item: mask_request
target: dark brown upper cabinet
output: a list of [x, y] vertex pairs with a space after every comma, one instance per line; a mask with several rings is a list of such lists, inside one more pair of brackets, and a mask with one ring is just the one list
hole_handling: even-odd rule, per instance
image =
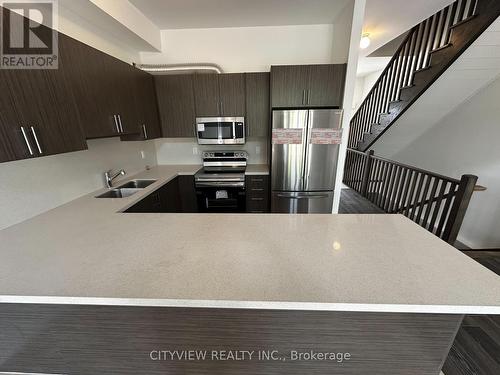
[[269, 101], [270, 89], [270, 74], [266, 72], [261, 73], [246, 73], [246, 127], [248, 136], [257, 137], [265, 137], [269, 135], [270, 105]]
[[193, 74], [193, 84], [196, 116], [200, 117], [205, 116], [220, 116], [220, 104], [219, 91], [218, 74]]
[[343, 94], [345, 82], [346, 64], [325, 64], [321, 65], [307, 65], [273, 66], [271, 69], [271, 99], [273, 108], [281, 108], [328, 107], [342, 107]]
[[311, 66], [310, 73], [310, 81], [308, 97], [308, 105], [329, 107], [333, 106], [341, 108], [342, 106], [345, 83], [346, 71], [347, 64], [330, 64], [326, 65], [321, 65]]
[[0, 97], [0, 124], [3, 133], [1, 144], [0, 161], [7, 161], [82, 150], [86, 149], [87, 145], [81, 127], [81, 120], [77, 106], [77, 102], [69, 83], [65, 78], [65, 73], [69, 65], [64, 56], [59, 55], [59, 68], [55, 70], [24, 70], [1, 70], [0, 75], [1, 86]]
[[195, 103], [193, 87], [193, 75], [185, 74], [187, 75], [159, 75], [154, 77], [157, 100], [163, 137], [195, 137]]
[[69, 62], [69, 67], [66, 72], [66, 78], [73, 90], [75, 95], [78, 99], [78, 107], [82, 123], [82, 127], [86, 138], [97, 138], [115, 136], [119, 135], [120, 130], [116, 123], [113, 111], [114, 105], [114, 96], [118, 95], [113, 83], [112, 77], [108, 75], [104, 67], [105, 62], [110, 62], [104, 59], [105, 54], [87, 45], [73, 39], [60, 33], [59, 38], [59, 53], [61, 57]]
[[246, 111], [245, 94], [245, 73], [230, 73], [228, 74], [219, 74], [218, 77], [219, 85], [220, 115], [223, 116], [245, 116]]
[[136, 90], [136, 78], [140, 71], [135, 67], [60, 33], [59, 40], [60, 56], [70, 62], [66, 77], [75, 95], [78, 99], [78, 107], [86, 138], [99, 138], [125, 135], [129, 134], [136, 135], [140, 133], [140, 120], [137, 109]]
[[244, 73], [216, 74], [197, 74], [193, 75], [193, 83], [195, 103], [195, 112], [197, 117], [210, 116], [245, 116], [245, 78]]

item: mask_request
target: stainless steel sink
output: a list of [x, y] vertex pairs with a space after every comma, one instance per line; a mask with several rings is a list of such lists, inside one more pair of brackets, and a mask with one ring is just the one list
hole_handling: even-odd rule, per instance
[[143, 189], [157, 181], [158, 180], [150, 179], [135, 179], [137, 180], [132, 180], [124, 184], [117, 187], [117, 189], [124, 189], [122, 188], [131, 189]]
[[111, 189], [104, 193], [100, 195], [96, 196], [96, 198], [123, 198], [128, 197], [142, 190], [143, 189], [137, 188], [114, 188], [116, 189]]

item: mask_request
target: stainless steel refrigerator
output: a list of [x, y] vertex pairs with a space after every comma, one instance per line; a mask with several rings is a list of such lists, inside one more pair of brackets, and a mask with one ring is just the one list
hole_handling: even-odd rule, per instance
[[[271, 169], [272, 177], [271, 186], [272, 192], [271, 211], [277, 213], [331, 213], [332, 209], [339, 145], [328, 141], [328, 137], [340, 130], [342, 115], [342, 110], [321, 109], [311, 109], [309, 110], [273, 110], [272, 119], [273, 138], [272, 143], [272, 162]], [[325, 137], [326, 142], [322, 142], [321, 137]]]

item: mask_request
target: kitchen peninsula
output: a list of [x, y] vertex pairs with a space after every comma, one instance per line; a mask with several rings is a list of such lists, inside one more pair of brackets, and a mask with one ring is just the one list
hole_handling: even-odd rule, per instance
[[[303, 373], [370, 374], [438, 374], [464, 314], [500, 314], [500, 281], [497, 276], [401, 215], [328, 215], [123, 213], [127, 208], [179, 175], [194, 175], [200, 166], [158, 166], [132, 177], [157, 180], [141, 192], [122, 199], [97, 199], [95, 192], [0, 232], [0, 341], [1, 371], [58, 374], [163, 374], [168, 373], [225, 374]], [[242, 361], [200, 360], [154, 360], [154, 352], [159, 351], [208, 350], [231, 350], [275, 352], [280, 356]], [[321, 352], [350, 354], [342, 360], [292, 360], [293, 351], [302, 353]]]

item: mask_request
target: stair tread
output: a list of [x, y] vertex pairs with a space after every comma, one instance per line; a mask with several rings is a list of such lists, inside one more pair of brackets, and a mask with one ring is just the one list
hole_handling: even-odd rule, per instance
[[477, 17], [477, 15], [473, 15], [469, 17], [459, 22], [458, 22], [454, 25], [449, 28], [452, 29], [453, 29], [463, 24], [464, 24]]

